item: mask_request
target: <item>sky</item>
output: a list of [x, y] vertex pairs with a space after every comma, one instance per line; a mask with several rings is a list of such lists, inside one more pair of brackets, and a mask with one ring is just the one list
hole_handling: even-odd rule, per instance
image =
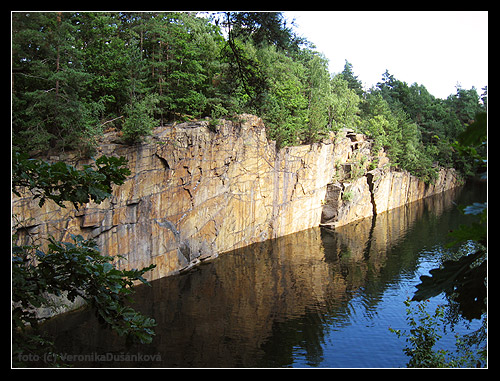
[[445, 98], [451, 94], [455, 94], [457, 84], [466, 89], [476, 88], [480, 96], [488, 79], [488, 11], [285, 11], [284, 14], [289, 21], [295, 19], [296, 33], [314, 43], [318, 51], [323, 53], [329, 60], [330, 73], [338, 73], [343, 70], [346, 58], [352, 65], [354, 73], [367, 89], [379, 82], [386, 69], [397, 79], [406, 82], [410, 85], [415, 82], [426, 87], [429, 92], [439, 98]]

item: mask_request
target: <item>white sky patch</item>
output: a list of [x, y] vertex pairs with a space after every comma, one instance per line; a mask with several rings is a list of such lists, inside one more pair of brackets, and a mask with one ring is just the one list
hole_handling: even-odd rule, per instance
[[332, 73], [342, 72], [346, 58], [353, 66], [354, 73], [367, 89], [379, 82], [386, 69], [398, 79], [406, 82], [410, 85], [415, 82], [426, 87], [428, 91], [436, 97], [443, 98], [456, 93], [456, 83], [469, 90], [474, 85], [480, 95], [488, 79], [488, 12], [484, 11], [344, 11], [284, 11], [288, 20], [295, 18], [296, 32], [311, 41], [329, 60], [329, 68]]

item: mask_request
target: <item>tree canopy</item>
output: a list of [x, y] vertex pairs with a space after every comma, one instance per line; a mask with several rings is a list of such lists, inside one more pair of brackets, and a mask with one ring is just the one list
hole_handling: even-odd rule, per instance
[[460, 88], [446, 99], [435, 98], [421, 85], [400, 81], [386, 70], [376, 87], [364, 91], [352, 65], [347, 59], [342, 73], [331, 74], [328, 69], [328, 60], [306, 39], [297, 35], [281, 12], [224, 12], [213, 14], [184, 12], [13, 12], [12, 17], [12, 111], [13, 145], [27, 152], [76, 149], [89, 156], [96, 147], [98, 137], [109, 128], [119, 131], [125, 143], [133, 144], [147, 138], [154, 127], [178, 120], [227, 117], [244, 112], [257, 114], [265, 120], [269, 139], [276, 140], [278, 147], [319, 141], [329, 132], [349, 127], [373, 137], [377, 147], [385, 147], [393, 163], [431, 182], [435, 165], [454, 166], [466, 173], [474, 172], [474, 164], [455, 154], [449, 145], [474, 121], [476, 113], [486, 109], [486, 87], [480, 98], [475, 88], [468, 90]]

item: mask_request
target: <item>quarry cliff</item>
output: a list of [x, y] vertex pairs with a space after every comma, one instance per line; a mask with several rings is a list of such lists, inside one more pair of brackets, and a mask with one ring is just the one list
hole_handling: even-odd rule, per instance
[[[382, 149], [375, 155], [371, 153], [372, 141], [365, 136], [346, 129], [332, 134], [319, 143], [277, 149], [275, 142], [267, 140], [264, 122], [255, 115], [242, 114], [237, 121], [220, 120], [216, 127], [208, 121], [197, 121], [158, 127], [147, 141], [134, 145], [124, 145], [114, 132], [106, 134], [95, 155], [126, 156], [131, 174], [123, 185], [114, 187], [112, 197], [99, 204], [89, 203], [77, 210], [69, 202], [64, 209], [49, 201], [40, 208], [28, 193], [12, 200], [12, 214], [23, 221], [16, 232], [21, 242], [28, 234], [43, 238], [51, 235], [59, 241], [69, 240], [71, 234], [80, 234], [86, 238], [94, 238], [105, 255], [122, 256], [117, 260], [118, 268], [141, 268], [155, 263], [156, 268], [148, 274], [151, 280], [174, 274], [226, 252], [258, 242], [290, 234], [320, 225], [333, 228], [401, 206], [460, 185], [462, 181], [453, 169], [440, 169], [437, 181], [433, 184], [427, 184], [408, 173], [394, 169]], [[89, 163], [70, 152], [48, 159], [66, 161], [78, 166]]]

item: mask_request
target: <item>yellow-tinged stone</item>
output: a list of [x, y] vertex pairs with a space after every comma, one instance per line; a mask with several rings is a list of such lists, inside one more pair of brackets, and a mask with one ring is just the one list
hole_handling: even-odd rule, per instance
[[[338, 226], [372, 215], [374, 203], [378, 213], [455, 186], [459, 183], [453, 171], [441, 170], [436, 185], [427, 186], [409, 174], [380, 167], [366, 175], [332, 187], [328, 197], [326, 191], [339, 175], [339, 165], [360, 157], [370, 144], [361, 134], [353, 136], [354, 142], [342, 131], [321, 143], [285, 148], [277, 151], [275, 143], [267, 141], [264, 124], [260, 118], [244, 113], [237, 122], [220, 120], [217, 133], [209, 130], [208, 121], [192, 122], [156, 128], [150, 140], [139, 145], [129, 146], [104, 140], [98, 150], [100, 154], [126, 157], [131, 174], [122, 186], [114, 186], [112, 196], [99, 205], [91, 202], [76, 210], [70, 203], [65, 209], [48, 200], [42, 208], [28, 193], [12, 199], [12, 213], [20, 225], [13, 224], [18, 233], [20, 243], [27, 240], [28, 233], [44, 239], [51, 235], [60, 240], [70, 240], [70, 234], [80, 234], [88, 238], [95, 238], [102, 252], [107, 255], [125, 257], [117, 260], [118, 266], [125, 269], [140, 268], [153, 264], [157, 266], [147, 277], [155, 279], [172, 274], [210, 257], [257, 242], [298, 232], [321, 224], [322, 209], [330, 208], [331, 226]], [[60, 159], [76, 162], [76, 153], [68, 153]], [[350, 191], [350, 201], [341, 196]], [[80, 160], [79, 165], [88, 164], [90, 160]], [[385, 158], [385, 154], [379, 151], [378, 158]]]

